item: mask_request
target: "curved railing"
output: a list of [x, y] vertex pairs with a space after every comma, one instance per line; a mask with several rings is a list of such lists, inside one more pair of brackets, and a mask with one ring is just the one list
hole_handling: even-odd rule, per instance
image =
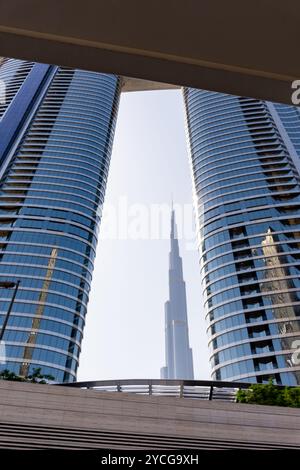
[[142, 395], [159, 396], [187, 398], [191, 399], [210, 400], [229, 401], [233, 402], [236, 401], [236, 394], [239, 389], [245, 389], [252, 385], [248, 383], [226, 382], [221, 381], [189, 380], [165, 380], [155, 379], [151, 380], [143, 379], [131, 379], [129, 380], [116, 380], [94, 381], [88, 381], [68, 383], [63, 383], [58, 385], [84, 389], [90, 389], [102, 392], [118, 392], [133, 393]]

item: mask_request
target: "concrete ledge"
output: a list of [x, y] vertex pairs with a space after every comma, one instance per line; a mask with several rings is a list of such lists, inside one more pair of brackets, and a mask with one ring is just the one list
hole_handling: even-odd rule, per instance
[[[118, 448], [178, 448], [183, 447], [208, 448], [300, 448], [300, 409], [263, 406], [162, 397], [153, 397], [122, 393], [112, 393], [53, 386], [0, 381], [0, 448], [14, 448], [20, 446], [29, 448], [75, 448]], [[75, 434], [82, 437], [74, 438]]]

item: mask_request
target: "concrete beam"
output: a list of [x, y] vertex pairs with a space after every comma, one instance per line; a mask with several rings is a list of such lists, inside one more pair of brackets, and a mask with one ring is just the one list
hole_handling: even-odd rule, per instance
[[300, 11], [300, 3], [295, 0], [276, 1], [272, 0], [187, 0], [183, 1], [165, 0], [152, 0], [148, 2], [137, 0], [62, 0], [55, 2], [51, 0], [0, 0], [0, 55], [123, 75], [147, 80], [201, 88], [234, 94], [254, 97], [291, 104], [291, 81], [300, 78], [300, 63], [297, 59]]

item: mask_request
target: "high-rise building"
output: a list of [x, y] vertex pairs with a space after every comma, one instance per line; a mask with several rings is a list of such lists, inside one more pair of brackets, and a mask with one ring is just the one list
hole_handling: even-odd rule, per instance
[[[117, 113], [120, 90], [120, 79], [116, 76], [32, 63], [18, 60], [5, 59], [0, 66], [0, 80], [4, 81], [6, 89], [6, 103], [0, 103], [0, 281], [21, 281], [5, 332], [7, 363], [1, 366], [22, 375], [28, 375], [35, 368], [41, 367], [43, 373], [52, 374], [57, 381], [70, 381], [75, 380], [93, 268], [100, 216], [99, 209], [103, 203]], [[0, 289], [0, 328], [8, 308], [12, 294], [12, 289]]]
[[300, 384], [300, 171], [300, 109], [242, 97], [238, 97], [192, 89], [184, 89], [184, 95], [194, 188], [197, 204], [200, 261], [211, 357], [212, 379], [255, 382], [267, 382], [271, 377], [276, 383], [291, 385]]
[[190, 348], [189, 341], [186, 293], [185, 283], [183, 278], [182, 259], [180, 256], [175, 217], [175, 213], [172, 209], [171, 220], [171, 234], [170, 232], [171, 245], [169, 257], [169, 299], [165, 304], [165, 346], [166, 366], [161, 369], [161, 379], [188, 379], [193, 380], [194, 378], [192, 349]]
[[[6, 100], [0, 100], [0, 283], [21, 281], [5, 331], [7, 362], [2, 366], [24, 376], [39, 367], [59, 381], [75, 380], [88, 299], [100, 218], [100, 209], [103, 202], [121, 89], [136, 90], [165, 88], [160, 84], [12, 59], [0, 59], [0, 84], [5, 83]], [[300, 204], [300, 109], [251, 99], [185, 88], [184, 93], [198, 216], [202, 279], [214, 379], [264, 382], [272, 377], [277, 383], [292, 384], [300, 383]], [[166, 303], [167, 364], [163, 377], [192, 378], [192, 370], [186, 318], [185, 289], [173, 214], [171, 242], [170, 267], [170, 300]], [[13, 293], [11, 289], [0, 289], [0, 329], [3, 324]]]

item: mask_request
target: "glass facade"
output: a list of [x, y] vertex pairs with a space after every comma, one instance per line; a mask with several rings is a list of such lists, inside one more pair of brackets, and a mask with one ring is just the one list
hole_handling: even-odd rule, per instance
[[26, 61], [16, 60], [3, 59], [0, 63], [1, 68], [0, 71], [0, 78], [5, 84], [5, 100], [0, 100], [0, 120], [1, 120], [5, 112], [14, 98], [17, 93], [20, 89], [32, 68], [35, 63]]
[[[103, 202], [108, 172], [120, 92], [120, 79], [116, 76], [63, 68], [52, 67], [50, 78], [40, 86], [25, 125], [18, 133], [20, 140], [16, 148], [11, 147], [0, 187], [0, 281], [21, 281], [4, 336], [6, 347], [7, 363], [1, 365], [1, 369], [7, 368], [21, 375], [28, 375], [35, 368], [41, 367], [43, 373], [54, 375], [56, 381], [75, 381], [88, 300], [100, 218], [100, 209]], [[0, 110], [4, 116], [20, 92], [22, 83], [33, 79], [29, 72], [34, 64], [8, 59], [0, 67], [0, 78], [6, 81], [6, 88], [10, 90], [9, 99]], [[0, 289], [0, 328], [8, 308], [13, 291], [9, 289]], [[34, 88], [34, 83], [26, 83]]]
[[275, 382], [290, 385], [300, 384], [300, 181], [299, 177], [300, 135], [300, 111], [290, 106], [277, 105], [257, 100], [186, 88], [184, 92], [187, 126], [197, 214], [201, 274], [205, 303], [213, 379], [255, 382], [265, 382], [272, 378]]
[[276, 111], [288, 135], [291, 140], [295, 150], [296, 150], [298, 156], [300, 156], [300, 109], [296, 107], [293, 107], [280, 104], [274, 104], [275, 111]]

